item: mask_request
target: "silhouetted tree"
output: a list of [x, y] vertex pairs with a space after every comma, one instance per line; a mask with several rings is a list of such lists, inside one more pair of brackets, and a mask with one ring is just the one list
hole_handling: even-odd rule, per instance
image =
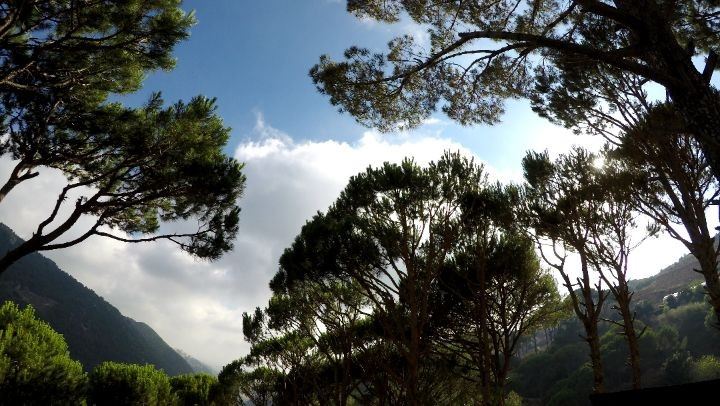
[[720, 278], [718, 274], [718, 256], [720, 252], [715, 233], [708, 225], [707, 211], [712, 201], [720, 195], [718, 180], [714, 177], [706, 157], [700, 146], [687, 131], [672, 105], [658, 105], [622, 139], [622, 143], [616, 153], [616, 157], [626, 162], [626, 170], [635, 181], [631, 186], [638, 209], [650, 217], [672, 237], [682, 243], [700, 264], [699, 272], [703, 275], [708, 298], [716, 314], [716, 319], [720, 324]]
[[[560, 156], [555, 162], [551, 161], [547, 153], [528, 153], [523, 160], [523, 165], [527, 187], [527, 213], [526, 222], [537, 241], [541, 255], [545, 262], [559, 273], [570, 297], [573, 309], [583, 325], [585, 332], [584, 340], [589, 344], [593, 375], [593, 391], [603, 392], [603, 374], [598, 323], [607, 294], [602, 287], [602, 278], [594, 282], [591, 276], [593, 269], [591, 245], [592, 241], [592, 227], [599, 222], [603, 206], [602, 191], [595, 187], [587, 187], [589, 178], [595, 175], [591, 169], [594, 156], [582, 149], [576, 149], [572, 153]], [[570, 253], [576, 254], [579, 261], [580, 276], [573, 280], [567, 263]]]
[[[344, 404], [350, 401], [385, 404], [448, 404], [504, 401], [503, 387], [518, 340], [529, 329], [538, 325], [559, 303], [553, 279], [541, 272], [530, 242], [513, 231], [513, 207], [518, 197], [517, 188], [489, 185], [481, 166], [457, 154], [446, 153], [440, 160], [423, 168], [410, 161], [369, 169], [353, 178], [327, 214], [319, 213], [304, 226], [291, 247], [281, 257], [280, 268], [270, 284], [274, 294], [266, 310], [243, 316], [246, 338], [253, 346], [247, 360], [278, 371], [284, 376], [286, 401]], [[461, 390], [466, 379], [478, 382], [480, 391]]]
[[[621, 320], [609, 320], [620, 328], [627, 344], [629, 352], [629, 364], [631, 372], [633, 389], [641, 389], [641, 373], [639, 339], [642, 332], [637, 332], [635, 317], [631, 304], [633, 294], [629, 285], [628, 269], [629, 257], [632, 251], [649, 236], [657, 232], [658, 226], [647, 224], [644, 233], [640, 229], [641, 213], [636, 210], [636, 205], [633, 199], [634, 186], [625, 174], [623, 165], [609, 158], [606, 151], [598, 156], [603, 165], [595, 165], [596, 176], [589, 177], [590, 183], [585, 187], [596, 187], [603, 203], [594, 223], [589, 224], [591, 232], [591, 258], [597, 267], [598, 273], [606, 285], [616, 303], [613, 307], [619, 314]], [[590, 166], [594, 163], [587, 161], [586, 165]]]
[[[707, 224], [706, 211], [711, 201], [718, 197], [718, 180], [714, 173], [707, 150], [697, 139], [694, 127], [688, 124], [677, 103], [658, 103], [651, 100], [645, 88], [646, 81], [625, 71], [602, 65], [575, 64], [570, 60], [562, 65], [562, 74], [548, 67], [544, 67], [531, 97], [534, 109], [544, 116], [577, 132], [585, 132], [601, 135], [618, 149], [610, 154], [615, 158], [625, 160], [625, 169], [633, 180], [623, 182], [630, 192], [634, 192], [637, 208], [652, 219], [674, 238], [684, 244], [701, 265], [701, 272], [705, 278], [708, 294], [717, 314], [720, 310], [720, 282], [717, 271], [717, 244]], [[720, 323], [720, 312], [716, 318]]]
[[504, 404], [505, 386], [512, 359], [516, 354], [520, 339], [557, 313], [561, 309], [560, 299], [554, 279], [541, 269], [531, 241], [522, 235], [497, 230], [487, 233], [492, 227], [477, 227], [478, 233], [471, 232], [459, 243], [462, 247], [449, 264], [439, 291], [441, 296], [450, 306], [447, 325], [435, 327], [447, 333], [440, 335], [441, 350], [453, 355], [466, 372], [461, 374], [466, 379], [478, 382], [483, 394], [483, 404]]
[[[430, 40], [426, 48], [409, 35], [393, 39], [386, 54], [374, 53], [367, 49], [352, 46], [345, 53], [345, 60], [337, 63], [324, 55], [310, 73], [320, 91], [328, 95], [331, 103], [350, 113], [360, 122], [386, 130], [396, 127], [410, 127], [418, 125], [439, 106], [449, 116], [463, 124], [496, 122], [503, 109], [503, 99], [529, 96], [537, 84], [550, 86], [581, 70], [567, 67], [595, 67], [622, 72], [633, 80], [644, 83], [653, 82], [663, 86], [705, 154], [716, 177], [720, 177], [720, 106], [716, 89], [710, 85], [710, 79], [717, 66], [717, 26], [720, 22], [717, 3], [688, 0], [676, 2], [660, 0], [616, 0], [609, 2], [594, 0], [572, 0], [548, 2], [538, 0], [497, 2], [493, 1], [390, 0], [347, 1], [348, 10], [359, 17], [391, 22], [407, 17], [427, 28]], [[587, 105], [595, 106], [609, 101], [579, 88]], [[707, 56], [704, 68], [698, 69], [692, 59], [701, 55]], [[590, 88], [597, 89], [603, 86], [602, 82], [588, 82]], [[614, 105], [621, 112], [623, 105]]]

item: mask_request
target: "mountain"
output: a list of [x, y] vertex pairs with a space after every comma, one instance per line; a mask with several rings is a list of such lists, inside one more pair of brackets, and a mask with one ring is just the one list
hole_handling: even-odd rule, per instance
[[175, 351], [182, 356], [185, 360], [192, 368], [194, 372], [199, 373], [206, 373], [212, 375], [217, 375], [218, 371], [199, 360], [186, 353], [180, 349], [176, 348]]
[[704, 277], [699, 273], [693, 270], [701, 268], [696, 258], [690, 254], [686, 254], [673, 264], [663, 269], [659, 273], [647, 278], [629, 281], [630, 288], [636, 290], [632, 301], [638, 302], [643, 300], [652, 303], [660, 303], [665, 296], [679, 291], [685, 288], [689, 285], [704, 281]]
[[[11, 300], [21, 305], [31, 304], [36, 310], [37, 315], [65, 337], [72, 357], [80, 361], [88, 371], [103, 361], [112, 361], [143, 364], [152, 364], [171, 375], [193, 373], [193, 368], [149, 326], [121, 314], [119, 310], [59, 268], [56, 263], [36, 253], [24, 257], [0, 276], [0, 303]], [[0, 223], [0, 254], [22, 242], [8, 227]]]

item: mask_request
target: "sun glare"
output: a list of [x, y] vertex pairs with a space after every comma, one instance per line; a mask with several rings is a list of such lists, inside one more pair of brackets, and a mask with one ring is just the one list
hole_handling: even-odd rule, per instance
[[605, 165], [605, 160], [603, 157], [599, 156], [595, 158], [592, 163], [593, 167], [594, 167], [599, 170], [603, 169]]

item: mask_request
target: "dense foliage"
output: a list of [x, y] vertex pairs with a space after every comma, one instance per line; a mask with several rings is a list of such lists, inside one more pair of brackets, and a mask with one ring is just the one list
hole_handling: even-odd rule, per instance
[[166, 374], [156, 369], [151, 365], [141, 365], [123, 364], [111, 362], [106, 362], [97, 366], [90, 375], [90, 384], [89, 397], [92, 403], [112, 405], [133, 405], [137, 404], [154, 405], [164, 405], [173, 403], [174, 397], [169, 379]]
[[[189, 404], [365, 404], [392, 405], [519, 404], [523, 398], [551, 405], [586, 404], [588, 393], [719, 378], [720, 246], [708, 225], [706, 210], [720, 192], [720, 98], [711, 80], [719, 60], [720, 4], [716, 1], [614, 0], [512, 1], [347, 0], [350, 13], [389, 23], [408, 18], [429, 31], [427, 45], [409, 36], [392, 39], [386, 55], [351, 46], [339, 63], [324, 55], [310, 73], [319, 90], [362, 123], [386, 130], [418, 126], [438, 108], [460, 124], [497, 123], [507, 98], [525, 97], [539, 114], [576, 132], [604, 136], [608, 144], [598, 154], [577, 148], [553, 158], [546, 152], [529, 152], [523, 161], [524, 184], [504, 185], [489, 182], [483, 167], [457, 153], [448, 153], [423, 168], [411, 159], [374, 168], [352, 177], [332, 207], [310, 219], [279, 260], [280, 268], [270, 283], [273, 295], [265, 308], [243, 314], [243, 332], [251, 352], [226, 366], [219, 376], [187, 375], [170, 378], [155, 366], [102, 362], [87, 378], [78, 362], [71, 360], [64, 338], [35, 318], [33, 310], [8, 303], [0, 307], [0, 403]], [[104, 2], [83, 0], [3, 2], [0, 6], [0, 153], [15, 160], [9, 178], [0, 188], [0, 202], [20, 184], [38, 176], [41, 166], [60, 170], [68, 180], [52, 208], [27, 241], [16, 240], [0, 252], [0, 273], [34, 252], [69, 247], [95, 235], [125, 242], [170, 241], [196, 257], [214, 260], [232, 248], [239, 221], [237, 202], [245, 183], [241, 164], [222, 153], [230, 132], [217, 114], [214, 100], [200, 96], [166, 106], [158, 93], [138, 109], [108, 102], [109, 96], [138, 90], [147, 72], [173, 67], [172, 49], [187, 36], [194, 17], [182, 11], [179, 0]], [[641, 284], [631, 281], [628, 266], [632, 250], [646, 237], [661, 230], [684, 244], [696, 260], [705, 285], [684, 286], [655, 301], [632, 301]], [[651, 100], [646, 89], [651, 82], [666, 89], [666, 101]], [[67, 233], [82, 218], [93, 219], [89, 227], [68, 240]], [[189, 231], [168, 231], [165, 222], [198, 223]], [[563, 301], [545, 264], [558, 274], [567, 295]], [[653, 221], [641, 232], [646, 217]]]
[[[429, 41], [423, 43], [408, 35], [392, 39], [385, 54], [357, 46], [348, 47], [341, 62], [324, 55], [310, 73], [320, 91], [328, 95], [332, 104], [349, 113], [362, 123], [385, 129], [416, 126], [439, 107], [451, 118], [463, 124], [498, 122], [506, 98], [529, 97], [540, 113], [573, 128], [600, 111], [599, 128], [632, 115], [631, 101], [636, 95], [608, 84], [617, 80], [643, 85], [651, 81], [664, 87], [691, 134], [699, 143], [716, 177], [720, 178], [720, 107], [717, 91], [710, 79], [717, 68], [720, 18], [719, 7], [716, 1], [617, 0], [610, 2], [591, 0], [545, 1], [541, 0], [481, 1], [413, 0], [347, 0], [348, 10], [358, 17], [387, 22], [409, 19], [427, 29]], [[692, 58], [706, 56], [705, 65], [699, 68]]]
[[32, 307], [21, 309], [12, 302], [5, 302], [0, 308], [0, 403], [20, 405], [27, 404], [70, 404], [79, 402], [83, 397], [87, 378], [80, 363], [70, 358], [67, 346], [62, 336], [55, 332], [50, 326], [36, 318]]
[[228, 404], [218, 395], [217, 378], [206, 374], [186, 374], [172, 377], [150, 365], [125, 364], [114, 362], [104, 362], [93, 369], [89, 376], [84, 372], [81, 363], [71, 358], [64, 338], [43, 321], [37, 319], [34, 309], [30, 306], [23, 309], [8, 300], [0, 308], [0, 404], [15, 405], [66, 404], [129, 405], [193, 405]]
[[[531, 153], [524, 159], [526, 182], [523, 188], [488, 183], [480, 167], [456, 154], [447, 154], [424, 169], [409, 161], [372, 168], [352, 178], [333, 207], [310, 220], [280, 259], [280, 269], [270, 283], [274, 294], [266, 309], [244, 315], [244, 334], [252, 346], [249, 355], [225, 367], [219, 382], [227, 401], [238, 403], [244, 396], [259, 404], [278, 402], [293, 404], [405, 404], [512, 403], [518, 396], [557, 405], [588, 403], [588, 393], [689, 382], [716, 376], [714, 313], [707, 305], [704, 286], [696, 283], [653, 303], [631, 301], [640, 284], [628, 279], [628, 256], [643, 239], [633, 189], [637, 174], [625, 172], [624, 160], [597, 166], [598, 158], [611, 159], [612, 151], [595, 154], [578, 148], [553, 160], [545, 153]], [[541, 270], [533, 241], [537, 244], [544, 263], [559, 272], [569, 295], [562, 304], [552, 278]], [[570, 276], [572, 263], [580, 264], [580, 277]], [[565, 319], [573, 310], [579, 320]]]
[[[642, 312], [637, 308], [638, 313], [643, 315], [639, 320], [646, 328], [639, 342], [645, 387], [679, 384], [717, 378], [720, 353], [717, 348], [718, 331], [704, 321], [707, 316], [713, 316], [713, 312], [701, 296], [696, 296], [694, 300], [680, 305], [653, 303], [651, 312]], [[541, 400], [543, 404], [559, 405], [564, 404], [589, 404], [587, 395], [592, 385], [592, 374], [586, 364], [589, 349], [576, 339], [582, 328], [575, 320], [566, 320], [554, 329], [552, 341], [545, 343], [540, 350], [530, 351], [517, 365], [511, 375], [509, 386], [524, 398]], [[601, 350], [605, 372], [605, 384], [608, 391], [627, 390], [631, 383], [630, 371], [626, 367], [628, 352], [622, 336], [609, 322], [601, 325]], [[679, 291], [677, 296], [692, 297], [692, 291], [698, 291], [694, 286]]]
[[253, 347], [248, 356], [228, 366], [219, 379], [231, 385], [235, 393], [266, 403], [310, 404], [331, 402], [338, 404], [455, 404], [473, 402], [497, 403], [509, 396], [503, 387], [522, 336], [548, 322], [562, 308], [553, 279], [541, 269], [531, 241], [514, 227], [519, 195], [518, 189], [488, 182], [482, 166], [457, 154], [447, 153], [424, 168], [410, 160], [367, 170], [352, 178], [332, 208], [309, 221], [280, 259], [280, 269], [270, 284], [274, 294], [266, 309], [244, 315], [244, 334]]
[[[5, 2], [0, 8], [0, 127], [5, 135], [0, 142], [0, 156], [9, 156], [15, 165], [0, 191], [0, 203], [17, 185], [39, 176], [38, 168], [45, 167], [61, 170], [67, 179], [54, 204], [27, 241], [0, 256], [0, 274], [16, 261], [32, 252], [65, 248], [97, 236], [128, 242], [167, 240], [199, 258], [216, 259], [232, 247], [232, 241], [237, 232], [239, 209], [236, 202], [243, 190], [245, 181], [240, 163], [223, 153], [230, 132], [216, 112], [215, 100], [200, 96], [166, 106], [158, 93], [153, 95], [144, 107], [130, 108], [107, 100], [111, 93], [124, 93], [137, 90], [148, 71], [173, 67], [172, 50], [176, 43], [186, 37], [195, 19], [181, 9], [179, 0], [119, 2], [61, 1]], [[65, 234], [82, 218], [93, 218], [86, 229], [70, 238]], [[160, 225], [167, 222], [182, 222], [189, 231], [167, 231]]]
[[205, 406], [210, 404], [209, 400], [211, 390], [217, 385], [218, 379], [212, 375], [204, 374], [186, 374], [170, 378], [170, 383], [173, 391], [178, 399], [179, 405], [188, 406]]

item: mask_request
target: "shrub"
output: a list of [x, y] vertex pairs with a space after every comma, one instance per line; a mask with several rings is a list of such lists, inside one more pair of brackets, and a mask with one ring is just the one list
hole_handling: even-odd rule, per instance
[[84, 396], [87, 378], [80, 363], [71, 359], [63, 336], [54, 331], [47, 323], [37, 319], [33, 308], [29, 306], [22, 310], [13, 302], [5, 302], [0, 308], [0, 404], [16, 405], [31, 404], [79, 404]]
[[89, 397], [90, 402], [99, 405], [140, 405], [155, 406], [175, 404], [177, 399], [172, 391], [169, 378], [162, 370], [157, 370], [153, 365], [145, 365], [125, 364], [113, 362], [104, 362], [96, 367], [91, 374]]
[[693, 363], [691, 375], [694, 381], [699, 381], [715, 379], [720, 379], [720, 359], [710, 355], [706, 355], [701, 357]]
[[206, 374], [186, 374], [170, 378], [170, 382], [172, 389], [179, 401], [181, 405], [186, 405], [190, 406], [195, 405], [202, 406], [210, 404], [209, 397], [211, 390], [219, 383], [216, 377]]

